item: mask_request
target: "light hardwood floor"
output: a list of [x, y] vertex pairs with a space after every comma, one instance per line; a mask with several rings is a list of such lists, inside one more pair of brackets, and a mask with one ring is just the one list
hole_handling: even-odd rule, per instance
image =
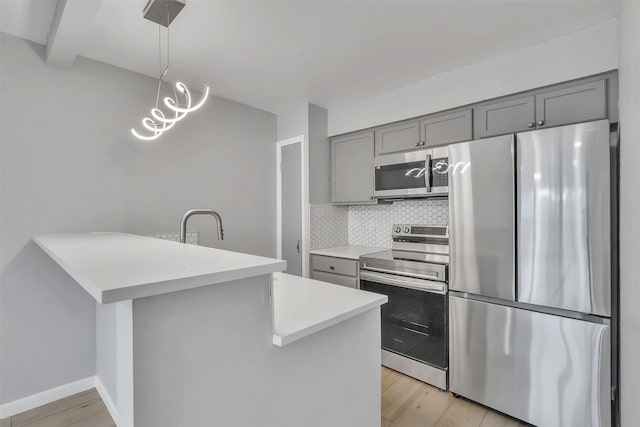
[[443, 392], [436, 388], [382, 366], [382, 427], [526, 427], [526, 425], [475, 404], [462, 398], [454, 398], [450, 392]]
[[[525, 425], [479, 406], [461, 398], [454, 398], [450, 392], [442, 392], [438, 389], [385, 367], [382, 367], [382, 410], [381, 427], [525, 427]], [[0, 421], [0, 427], [116, 427], [96, 390], [92, 389]], [[356, 427], [370, 427], [368, 426], [352, 426]]]
[[94, 388], [74, 395], [25, 412], [0, 421], [0, 427], [116, 427], [97, 391]]

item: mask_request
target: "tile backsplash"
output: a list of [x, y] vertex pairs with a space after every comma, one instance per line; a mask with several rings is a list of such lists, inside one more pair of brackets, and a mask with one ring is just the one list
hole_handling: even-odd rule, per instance
[[386, 204], [367, 206], [350, 206], [348, 222], [348, 241], [350, 245], [358, 245], [390, 248], [392, 243], [391, 232], [393, 224], [413, 224], [448, 225], [448, 199], [422, 199], [413, 201], [402, 201]]
[[329, 204], [311, 204], [310, 209], [310, 249], [316, 249], [347, 245], [348, 243], [348, 222], [349, 206], [336, 206]]
[[[168, 232], [166, 233], [162, 233], [146, 234], [147, 237], [151, 237], [166, 240], [175, 241], [179, 241], [180, 237], [180, 233], [174, 232]], [[186, 243], [196, 245], [198, 245], [198, 232], [187, 232], [186, 237]]]
[[391, 226], [396, 223], [412, 224], [448, 225], [448, 199], [423, 199], [409, 201], [399, 201], [389, 204], [354, 206], [334, 206], [330, 204], [323, 204], [311, 205], [310, 215], [311, 223], [311, 249], [348, 245], [357, 245], [387, 248], [391, 247]]

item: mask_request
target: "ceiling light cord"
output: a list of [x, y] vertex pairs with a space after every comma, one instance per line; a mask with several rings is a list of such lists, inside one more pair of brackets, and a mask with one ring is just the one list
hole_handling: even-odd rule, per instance
[[155, 105], [156, 110], [157, 109], [159, 104], [159, 100], [162, 81], [162, 61], [161, 38], [161, 27], [162, 26], [158, 25], [158, 73], [159, 73], [157, 93]]

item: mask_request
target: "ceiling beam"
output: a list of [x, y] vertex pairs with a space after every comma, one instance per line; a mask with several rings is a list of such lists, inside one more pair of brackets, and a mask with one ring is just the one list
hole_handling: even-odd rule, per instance
[[102, 4], [102, 0], [58, 0], [50, 32], [49, 32], [46, 51], [46, 60], [47, 64], [61, 67], [68, 67], [72, 65], [83, 43], [90, 31], [95, 18]]

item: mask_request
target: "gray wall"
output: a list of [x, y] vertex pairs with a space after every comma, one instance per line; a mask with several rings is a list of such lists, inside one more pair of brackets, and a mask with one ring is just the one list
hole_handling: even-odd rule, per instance
[[327, 110], [309, 103], [309, 159], [310, 203], [314, 204], [327, 203], [331, 203], [330, 166], [330, 144], [327, 135], [327, 126], [328, 114]]
[[309, 126], [308, 109], [309, 103], [305, 103], [281, 113], [277, 115], [277, 139], [282, 140], [302, 135], [308, 138]]
[[640, 25], [640, 3], [633, 1], [621, 1], [619, 5], [619, 79], [620, 91], [619, 106], [621, 127], [620, 214], [621, 314], [621, 387], [622, 427], [636, 426], [640, 417], [640, 367], [637, 362], [640, 358], [640, 311], [637, 306], [640, 301], [640, 263], [638, 262], [640, 250], [640, 195], [638, 188], [640, 177], [638, 166], [640, 159]]
[[331, 203], [330, 182], [330, 147], [327, 135], [328, 115], [327, 110], [312, 104], [306, 103], [297, 107], [288, 110], [278, 115], [277, 124], [277, 139], [282, 140], [303, 135], [309, 143], [309, 198], [311, 204]]
[[1, 102], [0, 227], [1, 240], [0, 333], [0, 404], [96, 374], [96, 311], [93, 299], [30, 241], [32, 235], [42, 233], [111, 230], [139, 233], [178, 231], [181, 214], [193, 207], [217, 208], [225, 223], [225, 242], [216, 242], [210, 219], [194, 219], [191, 228], [201, 231], [201, 244], [268, 256], [275, 256], [275, 165], [276, 115], [216, 97], [155, 142], [141, 142], [130, 135], [129, 128], [138, 125], [155, 100], [156, 80], [104, 64], [80, 58], [69, 71], [46, 66], [41, 59], [45, 48], [2, 33], [0, 41]]

